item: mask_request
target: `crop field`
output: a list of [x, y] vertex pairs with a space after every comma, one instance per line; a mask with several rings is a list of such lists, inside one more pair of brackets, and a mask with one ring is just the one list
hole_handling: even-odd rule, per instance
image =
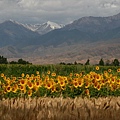
[[93, 120], [97, 119], [100, 120], [105, 118], [112, 120], [118, 120], [120, 116], [119, 114], [120, 110], [120, 67], [110, 66], [105, 66], [73, 65], [0, 65], [0, 100], [1, 98], [0, 107], [0, 120], [4, 120], [6, 119], [11, 120], [15, 119], [34, 120], [64, 120], [68, 119], [73, 120], [80, 120], [78, 119], [87, 120]]

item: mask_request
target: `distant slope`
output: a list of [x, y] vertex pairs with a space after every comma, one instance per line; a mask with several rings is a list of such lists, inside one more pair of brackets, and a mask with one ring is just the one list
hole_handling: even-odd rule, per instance
[[93, 16], [88, 17], [84, 17], [74, 21], [72, 23], [67, 25], [60, 29], [54, 30], [45, 34], [41, 36], [40, 36], [38, 40], [36, 40], [36, 44], [39, 43], [37, 44], [48, 46], [52, 45], [55, 46], [65, 43], [70, 44], [77, 43], [77, 44], [82, 42], [85, 41], [94, 42], [103, 40], [107, 41], [106, 40], [116, 39], [119, 40], [120, 36], [120, 13], [118, 14], [113, 16], [105, 17], [91, 17]]
[[[38, 30], [39, 25], [37, 26], [32, 26], [35, 30], [31, 30], [27, 28], [22, 24], [12, 21], [4, 21], [6, 22], [0, 24], [0, 53], [1, 55], [5, 55], [5, 57], [9, 57], [9, 60], [13, 60], [19, 58], [24, 58], [28, 61], [38, 64], [52, 63], [67, 62], [72, 62], [76, 61], [81, 62], [85, 62], [88, 58], [92, 60], [93, 63], [103, 58], [107, 60], [108, 59], [112, 59], [116, 58], [120, 59], [120, 14], [115, 15], [107, 17], [87, 17], [81, 18], [72, 22], [72, 23], [65, 26], [61, 28], [52, 30], [46, 33], [41, 35], [36, 32], [37, 28]], [[50, 25], [47, 24], [49, 29]]]
[[11, 21], [6, 21], [0, 24], [0, 47], [6, 46], [7, 45], [11, 45], [20, 47], [32, 44], [35, 42], [33, 41], [34, 39], [35, 38], [39, 36], [39, 34], [30, 30], [29, 30], [23, 26], [15, 22]]
[[[23, 25], [13, 21], [5, 21], [5, 22], [0, 24], [0, 46], [12, 45], [14, 46], [23, 47], [31, 45], [50, 46], [57, 46], [61, 44], [68, 43], [66, 44], [80, 43], [84, 41], [94, 42], [97, 41], [105, 40], [118, 39], [119, 41], [120, 35], [120, 14], [117, 14], [117, 15], [106, 17], [84, 17], [74, 21], [74, 22], [65, 26], [61, 28], [60, 27], [60, 26], [55, 23], [51, 22], [50, 21], [40, 26], [31, 26], [36, 30], [34, 31], [33, 31], [27, 28]], [[40, 33], [44, 35], [40, 35], [35, 31], [39, 31], [39, 33]]]
[[67, 25], [63, 28], [66, 30], [76, 29], [81, 31], [88, 32], [92, 33], [105, 32], [108, 30], [114, 29], [120, 26], [120, 13], [118, 14], [113, 16], [105, 17], [94, 17], [92, 16], [80, 18], [80, 19], [73, 21], [73, 23]]

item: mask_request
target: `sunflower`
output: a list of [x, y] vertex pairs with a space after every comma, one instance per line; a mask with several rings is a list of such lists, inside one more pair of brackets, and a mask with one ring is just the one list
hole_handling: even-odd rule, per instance
[[78, 78], [74, 78], [73, 81], [73, 82], [77, 82], [79, 79]]
[[84, 83], [83, 84], [83, 80], [78, 80], [78, 86], [81, 87], [82, 87]]
[[110, 84], [111, 91], [115, 91], [117, 89], [117, 85], [115, 84]]
[[50, 71], [47, 71], [48, 76], [50, 73]]
[[16, 93], [16, 92], [18, 89], [18, 85], [16, 84], [15, 83], [12, 87], [12, 92]]
[[35, 86], [39, 88], [41, 85], [40, 81], [36, 81], [35, 84]]
[[16, 79], [16, 77], [12, 77], [12, 81], [15, 82], [16, 82], [17, 77]]
[[101, 80], [101, 75], [99, 74], [98, 73], [95, 77], [96, 80], [99, 81]]
[[26, 81], [23, 79], [22, 79], [18, 82], [20, 82], [20, 85], [25, 86], [26, 85]]
[[53, 77], [57, 76], [56, 75], [56, 73], [54, 72], [50, 75]]
[[73, 76], [73, 72], [72, 74], [71, 72], [69, 76], [72, 77]]
[[39, 71], [36, 71], [37, 76], [39, 73]]
[[113, 74], [109, 74], [109, 77], [113, 77]]
[[12, 86], [12, 92], [15, 93], [16, 93], [17, 89], [18, 90], [16, 86]]
[[39, 86], [38, 88], [35, 84], [33, 87], [34, 92], [37, 92], [39, 88]]
[[56, 90], [56, 86], [54, 84], [51, 88], [51, 92], [55, 92]]
[[9, 85], [11, 83], [11, 79], [8, 77], [6, 80], [6, 81]]
[[61, 90], [65, 90], [67, 88], [65, 86], [61, 86]]
[[59, 75], [57, 77], [57, 81], [59, 82], [63, 80], [63, 77]]
[[29, 79], [29, 81], [32, 81], [33, 79], [34, 78], [30, 76]]
[[82, 72], [78, 75], [81, 77], [82, 77], [83, 73]]
[[117, 72], [120, 73], [120, 68], [119, 69], [118, 67]]
[[29, 78], [29, 74], [26, 74], [26, 78]]
[[92, 84], [96, 83], [97, 81], [98, 80], [94, 79], [90, 82], [92, 82]]
[[[40, 79], [40, 75], [38, 74], [36, 78], [39, 79]], [[43, 75], [42, 77], [44, 78]]]
[[22, 72], [21, 77], [24, 77], [26, 75], [23, 73]]
[[103, 79], [100, 81], [101, 85], [105, 85], [106, 81], [107, 80]]
[[33, 74], [31, 74], [31, 76], [33, 79], [35, 75]]
[[85, 84], [85, 88], [88, 88], [90, 86], [90, 82], [88, 81], [86, 81]]
[[99, 66], [96, 66], [95, 69], [98, 70], [99, 70]]
[[51, 89], [52, 87], [52, 83], [50, 81], [45, 83], [45, 87], [48, 89]]
[[96, 88], [98, 91], [101, 89], [101, 85], [99, 83]]
[[22, 90], [26, 89], [26, 87], [21, 85], [19, 87], [20, 91], [24, 91]]
[[27, 93], [30, 98], [32, 95], [32, 90], [28, 90]]
[[79, 77], [79, 74], [77, 73], [74, 74], [75, 77]]
[[46, 81], [49, 81], [50, 79], [48, 75], [46, 75], [45, 78]]
[[1, 77], [4, 77], [4, 73], [1, 73]]
[[8, 85], [7, 87], [6, 85], [6, 90], [7, 92], [11, 92], [12, 89], [10, 85]]
[[96, 82], [93, 84], [95, 89], [96, 87], [97, 89], [98, 83], [98, 82]]
[[28, 82], [27, 85], [29, 89], [32, 89], [33, 87], [33, 83], [32, 82]]
[[118, 79], [117, 82], [118, 85], [120, 85], [120, 79]]
[[22, 90], [21, 89], [21, 93], [26, 94], [26, 88]]
[[115, 83], [116, 82], [116, 78], [114, 77], [112, 77], [111, 80], [112, 83]]
[[109, 76], [107, 75], [109, 75], [107, 71], [104, 71], [104, 76], [107, 77]]
[[113, 71], [110, 69], [108, 69], [108, 72], [111, 73]]
[[73, 84], [74, 87], [77, 88], [78, 88], [79, 84], [78, 85], [78, 81], [74, 81]]
[[66, 81], [63, 80], [59, 81], [60, 86], [65, 86], [65, 82]]
[[90, 96], [90, 92], [88, 88], [87, 90], [86, 88], [85, 93], [87, 96]]

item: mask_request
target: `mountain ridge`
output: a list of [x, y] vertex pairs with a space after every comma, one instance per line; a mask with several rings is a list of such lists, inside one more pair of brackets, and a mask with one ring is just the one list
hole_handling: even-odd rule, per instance
[[[85, 59], [91, 59], [95, 61], [101, 58], [101, 57], [106, 59], [108, 58], [112, 59], [114, 58], [118, 58], [119, 60], [120, 52], [120, 13], [118, 14], [113, 16], [103, 17], [92, 17], [94, 16], [84, 17], [74, 21], [70, 24], [65, 25], [61, 28], [55, 29], [43, 34], [39, 34], [38, 32], [27, 29], [24, 25], [11, 20], [12, 21], [4, 21], [6, 22], [0, 24], [0, 53], [1, 55], [5, 55], [7, 57], [11, 60], [19, 58], [24, 58], [30, 60], [30, 62], [37, 63], [44, 63], [42, 64], [49, 63], [66, 62], [81, 61], [85, 61]], [[33, 26], [36, 31], [39, 26], [35, 25], [37, 26]], [[47, 25], [50, 27], [48, 24]]]

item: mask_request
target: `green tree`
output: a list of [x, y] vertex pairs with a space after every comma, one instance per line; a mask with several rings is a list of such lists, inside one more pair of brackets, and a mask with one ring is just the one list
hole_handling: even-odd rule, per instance
[[88, 59], [85, 64], [86, 65], [90, 65], [90, 60]]
[[22, 59], [19, 59], [18, 62], [18, 64], [32, 64], [30, 63], [29, 62]]
[[100, 59], [99, 64], [100, 66], [104, 66], [104, 62], [103, 59]]
[[75, 60], [74, 65], [77, 65], [77, 62]]
[[17, 64], [17, 62], [16, 61], [13, 61], [9, 62], [9, 64]]
[[7, 58], [6, 58], [2, 56], [0, 56], [0, 64], [7, 64], [8, 63]]
[[112, 63], [114, 66], [119, 66], [119, 62], [118, 59], [114, 59]]

